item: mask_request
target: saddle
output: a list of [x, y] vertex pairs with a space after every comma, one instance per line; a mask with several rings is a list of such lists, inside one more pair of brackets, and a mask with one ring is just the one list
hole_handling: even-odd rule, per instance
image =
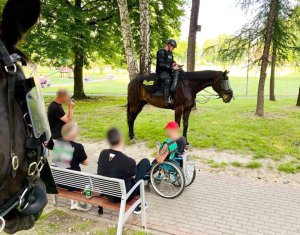
[[144, 89], [150, 93], [151, 94], [157, 96], [162, 96], [164, 95], [163, 90], [163, 83], [156, 73], [152, 73], [148, 76], [143, 77], [142, 81]]

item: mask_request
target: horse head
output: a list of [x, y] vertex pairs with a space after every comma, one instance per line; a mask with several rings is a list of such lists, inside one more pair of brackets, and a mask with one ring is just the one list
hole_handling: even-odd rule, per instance
[[[11, 55], [18, 52], [16, 47], [24, 35], [38, 20], [40, 13], [41, 4], [40, 0], [8, 0], [4, 8], [2, 15], [2, 21], [0, 25], [0, 34], [1, 46], [0, 51], [2, 56], [0, 70], [0, 166], [0, 229], [4, 225], [4, 231], [8, 233], [14, 233], [18, 231], [31, 228], [41, 213], [46, 203], [45, 184], [40, 180], [34, 180], [34, 190], [30, 189], [32, 193], [28, 194], [29, 188], [29, 174], [34, 173], [29, 170], [34, 168], [28, 157], [28, 153], [25, 148], [28, 144], [28, 131], [24, 123], [24, 115], [20, 103], [15, 100], [15, 96], [9, 96], [9, 73], [13, 72], [20, 80], [24, 79], [21, 66], [14, 63], [8, 66], [3, 57], [5, 53]], [[13, 121], [14, 125], [13, 131], [10, 125], [11, 118]], [[12, 112], [8, 111], [11, 103], [14, 111]], [[14, 151], [12, 151], [11, 145], [12, 139], [14, 143]], [[26, 201], [20, 201], [24, 199], [27, 194]], [[12, 60], [12, 56], [9, 56], [9, 60]], [[20, 205], [14, 207], [13, 204]], [[13, 116], [9, 115], [13, 112]], [[14, 152], [14, 157], [11, 153]]]
[[231, 87], [228, 75], [229, 71], [225, 70], [224, 72], [220, 71], [212, 86], [212, 87], [216, 93], [217, 92], [220, 97], [221, 99], [222, 97], [223, 102], [228, 103], [230, 102], [233, 97], [233, 91]]

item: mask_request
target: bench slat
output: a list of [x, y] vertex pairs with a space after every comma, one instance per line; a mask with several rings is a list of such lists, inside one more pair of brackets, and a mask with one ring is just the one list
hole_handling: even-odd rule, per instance
[[58, 168], [56, 167], [51, 167], [54, 179], [57, 185], [62, 185], [67, 186], [75, 188], [82, 190], [87, 186], [85, 185], [90, 185], [91, 191], [95, 193], [108, 195], [118, 197], [122, 197], [122, 195], [126, 194], [125, 184], [123, 180], [110, 178], [87, 173]]
[[[90, 199], [87, 199], [84, 195], [77, 191], [69, 191], [65, 189], [59, 188], [58, 189], [58, 195], [56, 196], [61, 197], [67, 199], [71, 199], [76, 200], [82, 202], [91, 204], [95, 206], [102, 206], [102, 207], [118, 211], [120, 208], [120, 203], [113, 203], [111, 202], [105, 197], [93, 195], [94, 196]], [[134, 204], [139, 198], [140, 197], [134, 197], [133, 199], [126, 203], [126, 212], [130, 207], [130, 206]]]

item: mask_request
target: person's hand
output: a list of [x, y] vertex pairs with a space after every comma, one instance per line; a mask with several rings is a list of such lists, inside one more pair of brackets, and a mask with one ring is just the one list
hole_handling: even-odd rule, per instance
[[179, 66], [180, 65], [177, 64], [173, 65], [173, 70], [179, 70]]
[[72, 99], [71, 98], [69, 105], [69, 109], [74, 109], [75, 105], [75, 101]]

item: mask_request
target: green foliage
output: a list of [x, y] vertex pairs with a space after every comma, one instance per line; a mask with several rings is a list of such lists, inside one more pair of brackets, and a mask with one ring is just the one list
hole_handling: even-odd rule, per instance
[[85, 65], [89, 65], [89, 62], [101, 57], [105, 61], [114, 64], [120, 64], [124, 61], [121, 55], [122, 51], [122, 47], [119, 42], [120, 40], [119, 21], [116, 4], [106, 1], [91, 1], [81, 0], [81, 7], [75, 6], [74, 1], [44, 0], [42, 6], [42, 14], [40, 23], [28, 34], [26, 44], [21, 48], [30, 55], [33, 61], [41, 64], [55, 66], [72, 66], [74, 62], [75, 51], [78, 50], [82, 51]]
[[[252, 19], [244, 25], [241, 28], [236, 34], [228, 38], [224, 41], [218, 42], [217, 46], [211, 45], [210, 50], [214, 49], [220, 61], [226, 60], [227, 62], [238, 63], [242, 60], [246, 60], [249, 55], [249, 63], [252, 65], [260, 63], [265, 37], [264, 39], [266, 23], [268, 15], [269, 0], [262, 1], [242, 0], [238, 2], [242, 9], [251, 12]], [[295, 64], [299, 61], [300, 46], [299, 41], [299, 32], [300, 28], [299, 15], [299, 5], [294, 6], [289, 0], [277, 0], [277, 6], [276, 8], [277, 16], [275, 20], [273, 31], [272, 43], [276, 44], [277, 54], [277, 61], [282, 64], [287, 62], [291, 62]]]
[[[181, 24], [181, 18], [184, 14], [184, 6], [187, 4], [188, 0], [160, 0], [156, 1], [150, 1], [150, 8], [151, 14], [150, 21], [151, 39], [150, 37], [151, 52], [152, 62], [155, 62], [156, 54], [157, 50], [163, 47], [165, 43], [168, 38], [178, 37]], [[139, 23], [139, 6], [138, 1], [134, 0], [128, 0], [129, 9], [132, 26], [134, 42], [135, 42], [136, 53], [140, 56], [140, 52]]]
[[231, 62], [233, 60], [231, 60], [226, 57], [220, 56], [219, 53], [223, 48], [228, 39], [229, 41], [230, 35], [222, 34], [223, 35], [219, 35], [216, 39], [208, 39], [204, 42], [202, 52], [202, 57], [205, 63], [207, 63], [223, 65], [223, 66]]
[[[122, 38], [120, 31], [120, 22], [118, 9], [116, 0], [106, 1], [81, 0], [81, 7], [75, 7], [74, 0], [67, 1], [55, 0], [44, 0], [42, 6], [42, 17], [39, 25], [35, 27], [31, 33], [27, 35], [27, 40], [22, 49], [30, 55], [33, 61], [44, 65], [57, 66], [72, 66], [74, 62], [74, 50], [78, 49], [83, 51], [85, 65], [88, 66], [90, 62], [101, 58], [105, 63], [120, 67], [124, 67], [126, 63], [124, 56], [124, 52]], [[185, 0], [161, 0], [159, 1], [151, 1], [151, 48], [153, 48], [152, 54], [154, 56], [158, 48], [162, 47], [167, 38], [178, 34], [180, 27], [180, 17], [184, 14], [183, 7]], [[134, 39], [137, 53], [139, 53], [139, 5], [138, 1], [128, 0], [128, 4], [131, 20]]]

